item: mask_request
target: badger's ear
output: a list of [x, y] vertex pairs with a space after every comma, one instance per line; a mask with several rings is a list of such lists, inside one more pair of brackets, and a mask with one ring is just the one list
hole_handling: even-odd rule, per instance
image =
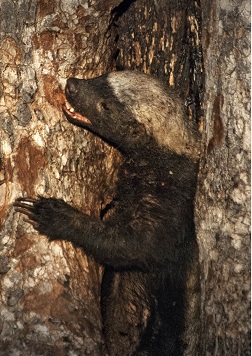
[[146, 135], [146, 130], [144, 126], [144, 124], [136, 122], [132, 125], [132, 135], [136, 137], [139, 137], [143, 135]]
[[103, 100], [97, 103], [97, 109], [100, 113], [105, 112], [107, 112], [111, 110], [110, 104], [109, 101]]

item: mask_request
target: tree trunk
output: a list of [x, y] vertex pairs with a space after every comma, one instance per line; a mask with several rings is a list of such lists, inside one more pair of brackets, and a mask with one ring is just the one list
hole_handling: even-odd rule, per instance
[[[203, 130], [203, 94], [205, 109], [201, 167], [197, 200], [197, 230], [199, 243], [202, 280], [202, 331], [200, 355], [246, 355], [249, 349], [248, 344], [248, 256], [249, 204], [248, 153], [249, 149], [248, 132], [248, 40], [246, 29], [249, 20], [248, 5], [245, 1], [233, 7], [221, 1], [204, 0], [202, 10], [199, 1], [112, 0], [87, 2], [37, 0], [16, 2], [5, 0], [0, 3], [0, 138], [1, 142], [0, 161], [0, 272], [1, 276], [0, 333], [0, 355], [106, 355], [103, 340], [99, 305], [102, 268], [80, 250], [65, 242], [48, 243], [47, 239], [38, 236], [32, 227], [13, 211], [12, 204], [16, 197], [42, 195], [60, 198], [99, 218], [101, 208], [111, 200], [120, 156], [118, 152], [90, 133], [70, 124], [62, 114], [63, 92], [66, 79], [72, 76], [90, 78], [115, 69], [132, 69], [154, 74], [179, 92], [184, 100], [191, 120], [195, 120]], [[206, 79], [204, 92], [204, 74]]]
[[204, 98], [205, 114], [205, 123], [203, 139], [203, 155], [201, 166], [197, 199], [197, 236], [199, 241], [202, 278], [202, 306], [203, 314], [202, 319], [204, 328], [202, 340], [202, 355], [250, 355], [250, 304], [249, 300], [250, 286], [250, 163], [249, 155], [250, 149], [250, 44], [250, 10], [248, 1], [227, 2], [220, 0], [211, 2], [206, 0], [202, 2], [203, 42], [205, 75], [205, 94]]
[[99, 298], [101, 269], [93, 260], [78, 249], [74, 249], [71, 244], [60, 242], [48, 243], [47, 239], [38, 236], [30, 224], [26, 223], [20, 215], [15, 213], [12, 204], [16, 197], [41, 195], [62, 198], [85, 211], [98, 216], [101, 206], [110, 200], [116, 168], [117, 153], [99, 139], [85, 131], [68, 123], [61, 110], [61, 106], [64, 101], [63, 91], [66, 79], [71, 76], [89, 77], [99, 75], [112, 67], [106, 67], [110, 57], [108, 50], [110, 40], [106, 34], [110, 19], [110, 12], [114, 5], [112, 0], [103, 6], [98, 2], [92, 7], [85, 3], [81, 6], [75, 1], [25, 1], [15, 2], [6, 0], [1, 3], [0, 17], [1, 91], [0, 119], [1, 161], [0, 211], [1, 229], [1, 257], [0, 261], [1, 287], [0, 355], [7, 355], [62, 355], [68, 352], [78, 355], [100, 355], [103, 344], [101, 329]]

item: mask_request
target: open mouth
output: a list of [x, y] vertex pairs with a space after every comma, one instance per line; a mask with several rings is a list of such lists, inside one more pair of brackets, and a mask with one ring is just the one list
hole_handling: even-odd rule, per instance
[[81, 122], [85, 124], [92, 125], [92, 124], [89, 119], [88, 119], [84, 116], [76, 112], [75, 111], [75, 110], [67, 100], [66, 100], [64, 104], [63, 105], [63, 109], [65, 113], [73, 119], [77, 121]]

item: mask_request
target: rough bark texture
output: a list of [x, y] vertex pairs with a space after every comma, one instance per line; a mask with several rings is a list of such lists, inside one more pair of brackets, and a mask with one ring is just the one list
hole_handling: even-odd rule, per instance
[[70, 244], [57, 242], [49, 244], [45, 238], [37, 236], [33, 228], [23, 220], [19, 214], [14, 214], [12, 203], [17, 196], [34, 196], [39, 195], [61, 197], [72, 204], [99, 216], [100, 207], [109, 197], [114, 177], [116, 154], [98, 138], [68, 123], [61, 110], [65, 80], [71, 76], [96, 76], [106, 71], [109, 57], [108, 40], [105, 35], [109, 22], [111, 9], [114, 5], [112, 1], [101, 7], [99, 2], [92, 6], [80, 1], [16, 1], [1, 1], [0, 15], [1, 91], [0, 107], [1, 175], [0, 197], [1, 245], [0, 274], [1, 278], [0, 329], [0, 355], [53, 355], [61, 355], [71, 352], [76, 355], [100, 355], [102, 346], [99, 299], [100, 268], [79, 250], [74, 249]]
[[211, 2], [203, 0], [203, 41], [205, 74], [206, 78], [204, 103], [206, 116], [203, 142], [204, 156], [202, 161], [197, 202], [197, 234], [200, 247], [200, 255], [202, 266], [202, 302], [204, 331], [202, 339], [203, 343], [202, 355], [250, 355], [250, 304], [249, 300], [250, 284], [250, 162], [249, 154], [250, 150], [250, 67], [249, 61], [250, 55], [250, 34], [249, 29], [250, 23], [250, 5], [248, 1], [237, 1], [229, 2], [220, 0]]
[[202, 100], [204, 79], [201, 40], [201, 10], [199, 1], [192, 2], [187, 0], [179, 1], [164, 1], [140, 0], [133, 3], [126, 13], [121, 13], [119, 8], [113, 12], [113, 16], [111, 22], [111, 29], [115, 39], [116, 44], [113, 55], [117, 69], [132, 69], [150, 73], [165, 81], [168, 86], [175, 88], [182, 98], [184, 98], [189, 114], [195, 120], [201, 121], [202, 111]]
[[[1, 283], [0, 302], [0, 355], [105, 355], [101, 330], [99, 302], [101, 268], [81, 251], [66, 243], [53, 242], [49, 245], [45, 238], [38, 237], [31, 226], [13, 211], [12, 204], [16, 197], [41, 195], [61, 198], [98, 217], [100, 209], [111, 199], [119, 158], [117, 152], [89, 133], [68, 123], [61, 112], [62, 94], [66, 79], [71, 76], [92, 77], [116, 68], [135, 69], [156, 75], [178, 91], [184, 99], [191, 119], [198, 121], [202, 130], [202, 103], [205, 66], [206, 82], [204, 102], [205, 118], [202, 161], [197, 203], [197, 226], [202, 272], [202, 320], [203, 330], [201, 355], [246, 355], [249, 351], [248, 341], [249, 321], [248, 310], [249, 272], [249, 176], [249, 92], [248, 75], [249, 41], [247, 29], [249, 18], [249, 3], [245, 1], [228, 2], [203, 0], [202, 9], [199, 1], [110, 0], [106, 1], [57, 0], [17, 1], [3, 0], [0, 5], [0, 236], [0, 277]], [[203, 34], [203, 58], [201, 47], [201, 30]]]

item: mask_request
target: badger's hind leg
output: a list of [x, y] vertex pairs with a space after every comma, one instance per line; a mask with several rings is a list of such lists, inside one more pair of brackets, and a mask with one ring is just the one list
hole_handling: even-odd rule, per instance
[[117, 272], [110, 268], [106, 268], [104, 272], [102, 286], [102, 297], [101, 301], [102, 307], [102, 314], [104, 330], [104, 334], [107, 348], [110, 356], [128, 356], [133, 355], [140, 343], [141, 338], [144, 333], [150, 318], [151, 302], [145, 279], [146, 274], [139, 272]]
[[184, 301], [183, 297], [184, 293], [184, 289], [180, 286], [171, 285], [171, 288], [168, 288], [166, 293], [162, 294], [160, 299], [158, 297], [158, 303], [155, 310], [152, 314], [145, 332], [141, 340], [141, 342], [137, 350], [133, 355], [136, 356], [180, 356], [184, 355], [185, 346], [186, 346], [182, 338], [184, 327]]

